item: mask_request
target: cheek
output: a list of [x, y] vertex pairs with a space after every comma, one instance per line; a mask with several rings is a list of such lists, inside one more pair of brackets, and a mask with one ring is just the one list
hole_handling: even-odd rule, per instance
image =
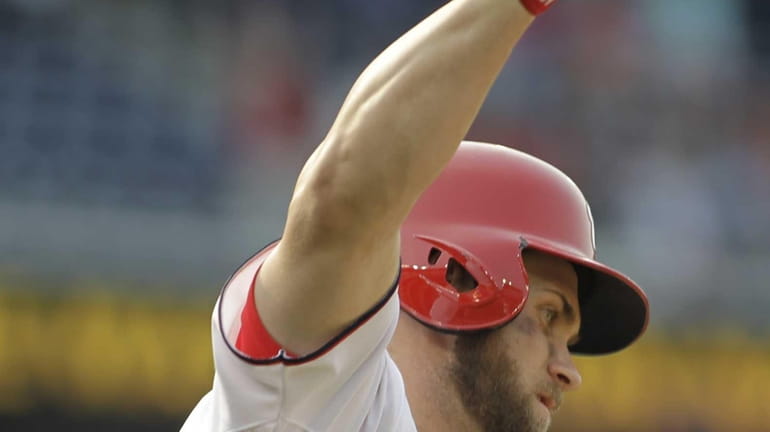
[[513, 354], [522, 359], [526, 359], [530, 362], [537, 364], [547, 361], [548, 357], [555, 352], [555, 347], [544, 332], [536, 319], [528, 316], [520, 316], [514, 322], [513, 329], [515, 332], [514, 338], [516, 352]]
[[514, 320], [514, 326], [518, 332], [527, 337], [533, 337], [537, 334], [541, 332], [540, 327], [536, 321], [536, 320], [531, 317], [527, 316], [520, 316]]

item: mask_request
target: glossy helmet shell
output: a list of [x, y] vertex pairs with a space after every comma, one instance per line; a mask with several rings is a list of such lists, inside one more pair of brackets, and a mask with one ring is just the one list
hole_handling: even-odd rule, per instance
[[[563, 258], [575, 266], [578, 277], [578, 296], [581, 308], [580, 340], [570, 348], [574, 353], [601, 354], [617, 351], [627, 346], [643, 333], [648, 321], [648, 301], [642, 289], [625, 275], [597, 261], [593, 222], [589, 206], [582, 193], [572, 180], [555, 167], [530, 155], [503, 146], [463, 141], [455, 155], [436, 181], [425, 191], [413, 208], [401, 230], [402, 271], [400, 282], [400, 298], [402, 309], [424, 324], [442, 331], [462, 333], [497, 328], [513, 320], [524, 306], [530, 290], [522, 256], [523, 249], [531, 248]], [[476, 288], [461, 292], [447, 281], [446, 272], [451, 259], [464, 267], [477, 282]]]

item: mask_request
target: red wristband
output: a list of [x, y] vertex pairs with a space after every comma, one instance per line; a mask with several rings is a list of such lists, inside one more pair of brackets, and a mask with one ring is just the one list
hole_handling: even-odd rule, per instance
[[542, 13], [548, 9], [556, 0], [520, 0], [521, 4], [533, 15], [538, 15]]

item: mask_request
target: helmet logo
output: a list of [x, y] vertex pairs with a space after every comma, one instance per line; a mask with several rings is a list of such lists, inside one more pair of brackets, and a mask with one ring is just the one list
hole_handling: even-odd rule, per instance
[[591, 235], [591, 246], [593, 254], [593, 258], [595, 259], [597, 254], [596, 241], [594, 223], [591, 210], [589, 205], [586, 201], [586, 209]]

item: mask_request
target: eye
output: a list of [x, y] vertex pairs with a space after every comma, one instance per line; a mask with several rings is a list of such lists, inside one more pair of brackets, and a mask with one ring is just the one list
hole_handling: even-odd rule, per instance
[[557, 318], [558, 314], [558, 313], [555, 309], [551, 308], [544, 308], [541, 313], [542, 316], [544, 321], [547, 325], [549, 325]]

